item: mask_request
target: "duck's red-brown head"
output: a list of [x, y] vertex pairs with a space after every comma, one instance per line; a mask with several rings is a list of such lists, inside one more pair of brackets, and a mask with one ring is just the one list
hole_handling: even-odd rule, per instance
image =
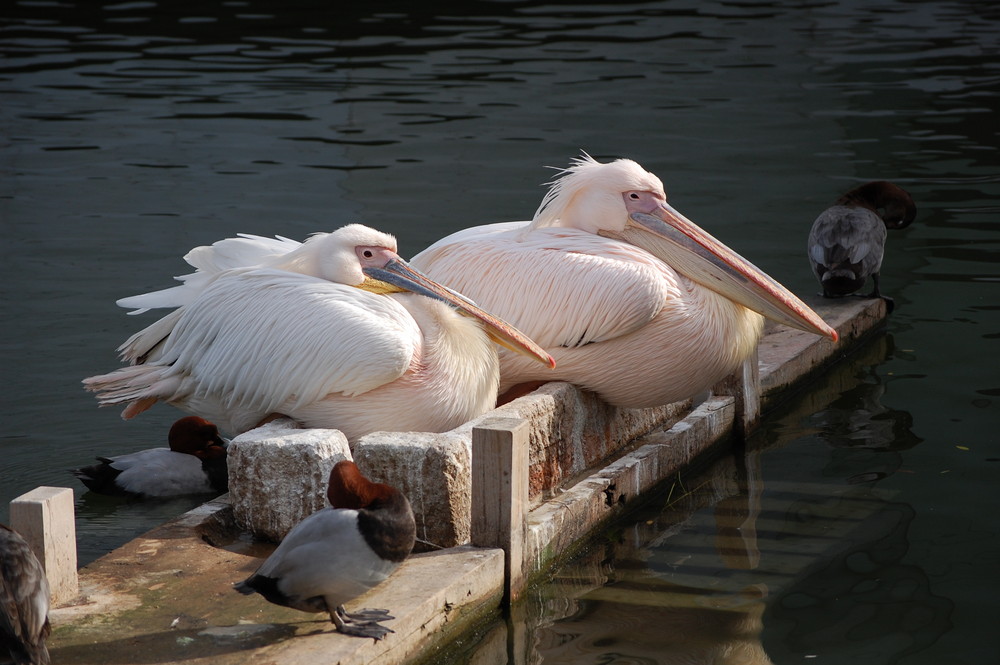
[[219, 434], [217, 427], [212, 423], [202, 418], [195, 416], [189, 416], [176, 421], [172, 426], [168, 435], [169, 446], [172, 451], [194, 455], [202, 460], [222, 458], [226, 455], [225, 443]]
[[854, 188], [843, 195], [836, 201], [835, 205], [841, 205], [863, 207], [871, 210], [881, 217], [886, 227], [892, 229], [899, 229], [904, 228], [914, 221], [916, 214], [916, 207], [910, 194], [895, 184], [885, 181], [873, 181]]
[[387, 502], [400, 493], [397, 489], [386, 484], [374, 483], [367, 479], [360, 471], [353, 461], [343, 460], [336, 464], [331, 471], [327, 495], [331, 505], [335, 508], [342, 508], [359, 510], [376, 508]]

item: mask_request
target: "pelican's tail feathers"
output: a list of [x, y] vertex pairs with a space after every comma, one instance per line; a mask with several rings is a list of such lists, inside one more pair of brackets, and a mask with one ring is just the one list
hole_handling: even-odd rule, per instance
[[85, 389], [96, 394], [100, 406], [127, 404], [121, 415], [125, 419], [129, 419], [148, 409], [159, 400], [168, 400], [179, 392], [181, 380], [178, 376], [164, 375], [170, 368], [146, 365], [136, 365], [118, 369], [111, 373], [89, 377], [83, 380]]
[[177, 309], [132, 335], [117, 349], [122, 360], [134, 364], [141, 364], [153, 359], [152, 355], [171, 333], [181, 317], [183, 310]]

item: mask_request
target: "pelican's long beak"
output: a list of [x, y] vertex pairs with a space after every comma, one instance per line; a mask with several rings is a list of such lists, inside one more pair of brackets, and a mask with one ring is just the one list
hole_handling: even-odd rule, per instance
[[625, 200], [631, 217], [624, 231], [614, 236], [645, 249], [694, 281], [766, 317], [791, 327], [826, 336], [836, 341], [838, 333], [803, 302], [783, 286], [670, 206], [661, 200], [650, 206], [649, 200], [633, 203], [626, 195]]
[[415, 269], [401, 258], [389, 261], [384, 267], [379, 268], [367, 267], [362, 270], [370, 279], [361, 287], [367, 290], [382, 293], [405, 291], [411, 292], [441, 301], [457, 309], [460, 313], [480, 321], [493, 341], [510, 350], [536, 359], [554, 369], [556, 362], [549, 353], [521, 332], [508, 323], [481, 309], [472, 301], [458, 293], [432, 280]]

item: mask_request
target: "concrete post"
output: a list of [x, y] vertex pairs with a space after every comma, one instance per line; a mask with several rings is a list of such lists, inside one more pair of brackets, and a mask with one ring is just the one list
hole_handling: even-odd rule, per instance
[[714, 394], [735, 397], [736, 417], [735, 423], [737, 432], [745, 438], [755, 429], [759, 421], [761, 404], [761, 394], [758, 352], [756, 347], [754, 351], [744, 362], [740, 368], [714, 386], [712, 390]]
[[77, 560], [73, 490], [69, 488], [48, 487], [42, 486], [16, 498], [10, 503], [10, 515], [11, 527], [23, 537], [37, 557], [45, 571], [49, 582], [52, 605], [63, 604], [75, 598], [78, 593]]
[[474, 546], [502, 548], [505, 552], [505, 599], [509, 604], [520, 594], [524, 583], [523, 549], [528, 501], [528, 442], [529, 426], [526, 420], [509, 418], [489, 418], [472, 430], [472, 471], [471, 542]]

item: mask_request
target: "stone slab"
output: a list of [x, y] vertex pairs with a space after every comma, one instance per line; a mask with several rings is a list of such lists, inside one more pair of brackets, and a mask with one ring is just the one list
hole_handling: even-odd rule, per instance
[[759, 368], [762, 399], [766, 406], [776, 403], [802, 380], [813, 375], [819, 370], [841, 359], [860, 344], [862, 340], [882, 327], [886, 314], [885, 302], [880, 299], [848, 298], [833, 300], [818, 298], [806, 301], [827, 323], [837, 330], [840, 340], [835, 343], [826, 338], [781, 326], [770, 325], [758, 348]]
[[240, 435], [231, 441], [228, 452], [229, 486], [234, 515], [238, 524], [256, 537], [278, 542], [301, 520], [329, 504], [326, 495], [330, 471], [337, 462], [352, 457], [346, 438], [339, 430], [323, 429], [297, 429], [292, 422], [282, 419], [268, 424]]
[[377, 432], [360, 438], [355, 444], [353, 454], [359, 468], [370, 480], [389, 484], [399, 489], [410, 501], [417, 525], [418, 551], [453, 547], [469, 541], [471, 506], [471, 431], [468, 436], [452, 432], [442, 434]]
[[414, 509], [418, 533], [418, 549], [450, 548], [470, 541], [472, 429], [491, 418], [517, 418], [527, 421], [529, 428], [529, 490], [534, 504], [538, 504], [563, 484], [579, 476], [589, 468], [612, 457], [629, 446], [636, 437], [677, 421], [690, 407], [689, 401], [643, 410], [618, 409], [603, 403], [594, 395], [563, 382], [553, 382], [446, 433], [378, 432], [363, 436], [353, 446], [353, 456], [360, 469], [372, 479], [394, 485], [407, 495]]

